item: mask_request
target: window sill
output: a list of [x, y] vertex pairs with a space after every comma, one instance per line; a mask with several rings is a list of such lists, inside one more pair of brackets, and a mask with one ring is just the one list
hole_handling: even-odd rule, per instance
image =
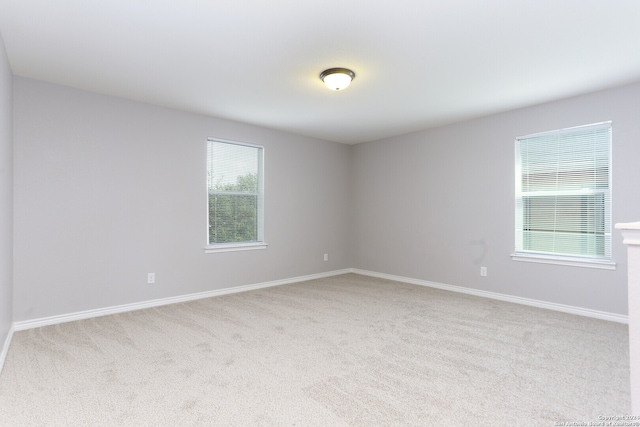
[[513, 261], [520, 261], [538, 263], [561, 265], [578, 267], [611, 270], [616, 270], [616, 263], [608, 261], [584, 260], [580, 260], [573, 258], [569, 258], [549, 256], [524, 254], [512, 254], [511, 257]]
[[229, 252], [240, 251], [254, 250], [267, 249], [268, 244], [264, 242], [252, 242], [250, 243], [236, 243], [216, 245], [211, 245], [204, 248], [205, 253]]

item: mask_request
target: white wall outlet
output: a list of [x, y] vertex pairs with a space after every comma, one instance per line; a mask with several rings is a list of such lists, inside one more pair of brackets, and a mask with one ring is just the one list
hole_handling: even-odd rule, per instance
[[481, 267], [480, 271], [480, 275], [484, 277], [488, 276], [487, 275], [487, 267]]
[[150, 284], [154, 284], [155, 282], [155, 273], [148, 273], [147, 283]]
[[329, 260], [329, 256], [326, 252], [324, 255], [324, 260], [325, 262]]

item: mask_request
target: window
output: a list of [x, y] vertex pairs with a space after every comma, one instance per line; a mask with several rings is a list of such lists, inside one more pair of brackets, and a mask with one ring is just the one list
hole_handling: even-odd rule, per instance
[[519, 137], [515, 142], [516, 184], [515, 197], [516, 201], [515, 236], [516, 243], [514, 259], [608, 268], [612, 268], [611, 255], [611, 122], [597, 124]]
[[207, 179], [208, 201], [208, 244], [205, 252], [256, 249], [266, 248], [263, 236], [264, 232], [263, 209], [264, 204], [263, 189], [263, 147], [218, 139], [209, 138], [207, 142]]

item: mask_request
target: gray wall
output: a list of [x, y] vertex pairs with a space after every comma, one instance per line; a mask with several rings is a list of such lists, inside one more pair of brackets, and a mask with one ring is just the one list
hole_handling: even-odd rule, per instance
[[0, 347], [4, 344], [12, 322], [12, 297], [13, 281], [12, 276], [13, 262], [13, 138], [12, 75], [2, 38], [0, 35]]
[[[253, 284], [351, 267], [626, 315], [626, 249], [618, 232], [614, 231], [613, 257], [619, 268], [615, 271], [515, 262], [510, 259], [514, 237], [514, 137], [526, 134], [607, 120], [613, 120], [613, 223], [640, 220], [640, 200], [633, 185], [640, 181], [640, 170], [633, 169], [632, 160], [640, 157], [639, 84], [633, 85], [352, 147], [326, 142], [244, 124], [187, 113], [16, 77], [14, 81], [14, 258], [13, 321], [19, 321], [248, 284]], [[203, 254], [206, 227], [205, 172], [205, 143], [207, 135], [265, 145], [266, 219], [265, 237], [270, 247], [261, 251]], [[11, 94], [2, 96], [1, 120], [11, 121]], [[146, 272], [156, 272], [157, 284], [146, 285]], [[7, 70], [1, 80], [10, 91], [11, 77]], [[11, 287], [3, 285], [1, 297], [11, 298]], [[488, 277], [480, 278], [479, 266], [488, 266]], [[10, 215], [1, 221], [10, 234]], [[330, 262], [322, 262], [322, 253], [330, 253]], [[10, 142], [2, 146], [10, 152]]]
[[[618, 265], [615, 271], [511, 261], [514, 247], [514, 138], [522, 135], [609, 120], [613, 120], [613, 223], [640, 220], [640, 169], [634, 167], [640, 157], [640, 84], [627, 86], [421, 132], [355, 146], [352, 152], [352, 217], [353, 267], [373, 271], [620, 314], [627, 314], [626, 251], [619, 232], [613, 231], [613, 258]], [[480, 277], [480, 266], [488, 267], [488, 277]]]
[[[15, 202], [14, 322], [155, 299], [313, 274], [350, 267], [348, 232], [348, 191], [350, 147], [243, 124], [172, 110], [27, 79], [14, 77]], [[206, 140], [208, 135], [265, 146], [265, 238], [269, 246], [266, 250], [203, 254], [206, 237]], [[147, 272], [156, 272], [156, 285], [146, 285]], [[324, 263], [322, 254], [329, 253], [331, 259]]]

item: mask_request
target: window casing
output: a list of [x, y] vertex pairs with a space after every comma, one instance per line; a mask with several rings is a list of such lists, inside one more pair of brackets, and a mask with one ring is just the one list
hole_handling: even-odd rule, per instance
[[515, 185], [515, 259], [521, 260], [542, 259], [575, 265], [606, 268], [611, 264], [611, 122], [595, 124], [519, 137], [515, 142], [515, 164], [516, 168]]
[[264, 237], [264, 199], [263, 166], [264, 160], [263, 147], [219, 139], [209, 138], [207, 142], [207, 199], [208, 227], [206, 252], [257, 249], [265, 248]]

